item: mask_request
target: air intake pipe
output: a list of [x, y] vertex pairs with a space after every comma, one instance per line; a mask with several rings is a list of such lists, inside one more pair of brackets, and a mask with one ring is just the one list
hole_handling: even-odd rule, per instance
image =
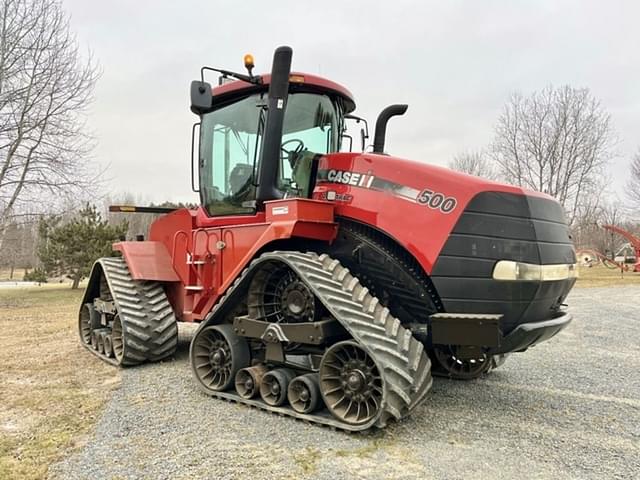
[[384, 153], [384, 149], [387, 123], [391, 117], [395, 116], [402, 115], [407, 111], [408, 105], [406, 104], [395, 104], [387, 107], [380, 113], [376, 121], [374, 138], [373, 153]]
[[274, 53], [271, 77], [268, 93], [268, 109], [258, 167], [258, 180], [256, 198], [258, 203], [283, 197], [281, 193], [277, 188], [277, 182], [282, 140], [284, 116], [287, 102], [292, 55], [292, 48], [285, 46], [280, 46]]

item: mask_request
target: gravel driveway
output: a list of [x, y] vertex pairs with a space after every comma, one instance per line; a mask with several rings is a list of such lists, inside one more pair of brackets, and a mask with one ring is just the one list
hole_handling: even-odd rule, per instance
[[122, 387], [113, 395], [93, 435], [81, 449], [49, 470], [53, 478], [75, 479], [286, 478], [383, 478], [640, 478], [640, 315], [638, 311], [640, 287], [578, 288], [568, 298], [576, 320], [557, 337], [523, 354], [512, 355], [502, 367], [481, 380], [464, 382], [436, 378], [429, 399], [407, 420], [366, 436], [339, 432], [203, 396], [193, 383], [187, 357], [187, 345], [183, 345], [176, 360], [122, 371]]

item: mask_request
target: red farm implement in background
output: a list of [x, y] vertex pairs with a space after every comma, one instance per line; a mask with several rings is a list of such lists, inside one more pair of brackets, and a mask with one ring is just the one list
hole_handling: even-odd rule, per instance
[[640, 272], [640, 238], [621, 228], [614, 225], [606, 224], [601, 226], [604, 229], [617, 234], [621, 236], [627, 240], [634, 251], [635, 255], [635, 263], [632, 268], [634, 272]]

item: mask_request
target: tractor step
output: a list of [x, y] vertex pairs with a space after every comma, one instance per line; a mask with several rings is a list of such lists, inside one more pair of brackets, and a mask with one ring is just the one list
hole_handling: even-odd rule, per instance
[[460, 345], [486, 347], [499, 347], [502, 337], [500, 325], [503, 315], [497, 314], [437, 313], [429, 316], [431, 326], [432, 340], [433, 344], [450, 345]]

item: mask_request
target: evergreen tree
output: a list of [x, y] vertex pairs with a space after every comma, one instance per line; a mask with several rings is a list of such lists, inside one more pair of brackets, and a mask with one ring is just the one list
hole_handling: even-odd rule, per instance
[[59, 218], [54, 217], [41, 221], [39, 228], [40, 243], [38, 247], [38, 255], [46, 272], [50, 275], [65, 275], [73, 281], [72, 289], [78, 288], [79, 282], [88, 275], [94, 262], [100, 257], [112, 255], [112, 243], [125, 235], [128, 226], [126, 222], [113, 226], [102, 220], [101, 216], [95, 206], [87, 205], [80, 211], [76, 217], [67, 223], [62, 224]]

